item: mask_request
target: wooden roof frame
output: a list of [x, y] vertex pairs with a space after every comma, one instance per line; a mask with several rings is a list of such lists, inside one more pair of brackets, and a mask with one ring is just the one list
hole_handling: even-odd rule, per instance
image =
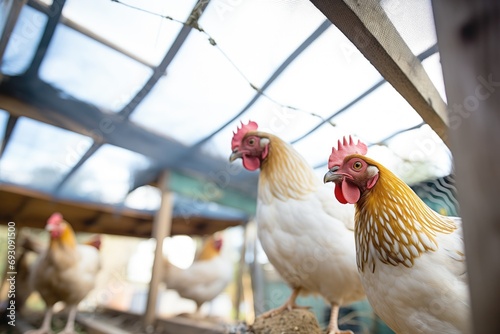
[[[0, 221], [4, 224], [13, 221], [18, 228], [27, 227], [44, 228], [47, 220], [53, 212], [61, 212], [71, 224], [75, 231], [89, 233], [98, 233], [146, 238], [151, 238], [152, 224], [155, 218], [155, 212], [139, 210], [124, 207], [57, 198], [44, 193], [14, 185], [2, 184], [0, 188]], [[242, 225], [246, 223], [247, 219], [221, 219], [209, 218], [202, 215], [189, 215], [177, 214], [172, 217], [172, 235], [195, 235], [202, 236], [209, 235], [229, 227]]]
[[[251, 215], [255, 212], [256, 187], [258, 175], [242, 169], [229, 185], [220, 188], [216, 180], [206, 181], [203, 171], [226, 171], [227, 161], [214, 159], [198, 151], [200, 145], [231, 123], [227, 123], [192, 147], [187, 147], [171, 139], [154, 133], [128, 120], [129, 116], [166, 69], [209, 2], [202, 0], [197, 2], [190, 17], [192, 22], [183, 27], [172, 47], [143, 88], [119, 113], [108, 113], [82, 101], [61, 96], [58, 90], [40, 80], [36, 73], [47, 45], [59, 20], [74, 29], [82, 29], [60, 15], [65, 0], [57, 0], [51, 8], [37, 0], [29, 0], [27, 4], [47, 13], [51, 13], [47, 27], [36, 55], [37, 59], [25, 76], [10, 77], [0, 83], [0, 107], [10, 113], [7, 130], [4, 136], [4, 145], [6, 145], [19, 117], [27, 117], [94, 138], [94, 144], [62, 181], [58, 188], [103, 144], [107, 143], [152, 157], [157, 164], [136, 186], [154, 183], [162, 171], [169, 170], [169, 190], [198, 199], [212, 201], [237, 208]], [[325, 22], [281, 65], [244, 109], [237, 113], [234, 119], [240, 116], [261, 96], [261, 92], [281, 74], [287, 66], [333, 23], [344, 33], [385, 78], [415, 109], [443, 140], [447, 142], [447, 129], [446, 106], [425, 71], [419, 59], [410, 50], [377, 1], [370, 1], [361, 6], [350, 0], [311, 0], [331, 22]], [[209, 182], [218, 191], [207, 195], [206, 187]], [[96, 40], [120, 51], [106, 40]], [[350, 106], [362, 99], [365, 95], [348, 105]], [[60, 199], [52, 195], [51, 201]], [[57, 8], [59, 15], [53, 15]], [[168, 146], [169, 154], [164, 153]], [[190, 159], [184, 159], [188, 153]], [[110, 126], [114, 131], [107, 131]], [[88, 35], [88, 31], [80, 31]], [[176, 231], [174, 222], [173, 233]]]

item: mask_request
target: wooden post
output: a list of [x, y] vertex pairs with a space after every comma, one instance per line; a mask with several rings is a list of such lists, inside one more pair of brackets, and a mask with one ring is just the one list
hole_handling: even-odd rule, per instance
[[243, 275], [245, 270], [246, 264], [245, 256], [246, 256], [247, 231], [248, 222], [243, 225], [243, 243], [241, 247], [239, 265], [237, 273], [236, 284], [236, 292], [234, 304], [235, 310], [235, 319], [239, 321], [240, 313], [240, 306], [243, 294]]
[[463, 225], [474, 327], [474, 333], [500, 333], [500, 318], [498, 314], [498, 301], [500, 297], [500, 262], [498, 258], [500, 251], [500, 208], [499, 201], [500, 175], [500, 3], [496, 0], [471, 1], [465, 0], [434, 0], [433, 7], [439, 47], [449, 108], [450, 132], [450, 141], [456, 169], [458, 196]]
[[168, 172], [166, 171], [160, 176], [159, 184], [162, 194], [161, 205], [154, 219], [152, 236], [156, 239], [156, 245], [154, 255], [154, 259], [150, 284], [148, 294], [146, 309], [144, 317], [144, 326], [148, 329], [153, 326], [156, 316], [156, 308], [158, 293], [158, 289], [162, 276], [163, 252], [162, 254], [164, 238], [170, 235], [172, 221], [173, 195], [168, 188]]

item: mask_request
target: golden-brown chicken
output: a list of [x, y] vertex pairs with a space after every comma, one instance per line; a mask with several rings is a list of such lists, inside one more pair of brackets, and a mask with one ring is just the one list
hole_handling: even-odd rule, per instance
[[338, 143], [338, 149], [333, 149], [329, 161], [329, 171], [324, 178], [325, 182], [335, 182], [335, 195], [341, 203], [355, 203], [356, 211], [356, 222], [355, 229], [357, 253], [357, 263], [367, 296], [375, 312], [397, 333], [442, 333], [455, 334], [471, 332], [469, 296], [467, 282], [464, 249], [460, 218], [443, 216], [430, 209], [404, 182], [381, 164], [365, 156], [368, 148], [361, 141], [355, 144], [352, 138]]
[[223, 242], [222, 237], [218, 236], [211, 236], [206, 240], [202, 249], [199, 254], [190, 267], [182, 269], [170, 263], [165, 258], [164, 278], [167, 288], [176, 290], [181, 297], [195, 301], [198, 313], [203, 303], [213, 300], [216, 297], [225, 289], [231, 280], [233, 273], [233, 263], [228, 259], [224, 257], [220, 254]]
[[30, 271], [30, 281], [34, 289], [39, 292], [46, 305], [46, 311], [43, 323], [40, 329], [27, 332], [31, 334], [40, 334], [51, 333], [51, 322], [54, 304], [61, 301], [65, 303], [70, 309], [66, 325], [62, 333], [74, 333], [74, 322], [78, 304], [93, 289], [100, 266], [100, 257], [96, 247], [88, 245], [81, 245], [77, 243], [73, 229], [60, 213], [55, 213], [47, 220], [46, 229], [50, 234], [50, 242], [48, 247], [37, 259]]

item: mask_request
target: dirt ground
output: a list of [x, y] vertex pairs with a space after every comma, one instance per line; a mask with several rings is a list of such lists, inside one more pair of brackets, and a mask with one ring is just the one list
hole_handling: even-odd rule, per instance
[[307, 310], [300, 309], [296, 309], [291, 311], [286, 311], [273, 317], [267, 318], [257, 317], [254, 323], [250, 328], [250, 333], [259, 334], [321, 334], [322, 332], [317, 320], [313, 313]]

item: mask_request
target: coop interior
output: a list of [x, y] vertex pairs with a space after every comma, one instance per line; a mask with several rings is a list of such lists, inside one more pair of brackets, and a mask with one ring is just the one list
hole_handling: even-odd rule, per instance
[[[454, 43], [437, 37], [448, 27], [455, 28], [482, 7], [459, 3], [456, 16], [442, 14], [456, 6], [450, 0], [438, 5], [428, 0], [323, 1], [319, 0], [196, 0], [175, 1], [145, 0], [0, 0], [0, 270], [3, 276], [0, 294], [2, 316], [0, 333], [24, 333], [42, 326], [47, 304], [34, 286], [39, 276], [31, 274], [37, 260], [50, 248], [50, 224], [61, 218], [73, 228], [76, 242], [96, 249], [100, 262], [93, 287], [78, 304], [74, 332], [91, 334], [164, 333], [324, 333], [331, 319], [331, 306], [318, 294], [298, 296], [297, 303], [310, 308], [273, 323], [258, 316], [285, 303], [293, 291], [269, 260], [259, 240], [259, 169], [250, 170], [239, 161], [231, 161], [233, 135], [250, 120], [290, 145], [307, 161], [320, 181], [329, 169], [328, 158], [340, 138], [351, 135], [367, 144], [368, 156], [382, 163], [407, 184], [433, 210], [442, 215], [471, 217], [466, 195], [461, 198], [460, 175], [470, 177], [482, 171], [456, 173], [465, 156], [479, 152], [461, 151], [461, 140], [449, 135], [452, 129], [458, 138], [474, 138], [497, 148], [499, 133], [482, 129], [488, 122], [468, 128], [456, 125], [472, 121], [482, 108], [498, 109], [498, 68], [487, 68], [492, 61], [463, 63]], [[357, 333], [394, 334], [365, 298], [340, 307], [339, 327]], [[478, 79], [478, 72], [463, 70], [477, 65], [494, 76], [480, 93], [492, 93], [485, 106], [482, 100], [448, 83]], [[471, 277], [475, 317], [490, 305], [485, 300], [496, 295], [480, 293], [496, 280], [478, 269]], [[491, 211], [470, 235], [487, 235], [492, 246], [499, 240], [488, 224], [499, 212], [494, 198], [483, 196]], [[209, 290], [203, 281], [215, 275], [222, 284], [217, 294], [199, 302], [185, 296], [184, 290]], [[209, 253], [220, 259], [219, 267], [207, 267], [195, 274], [167, 279], [166, 272], [188, 272]], [[60, 302], [55, 304], [51, 330], [61, 332], [72, 309]], [[463, 114], [449, 114], [451, 98], [466, 105]], [[472, 236], [468, 259], [482, 257]], [[309, 245], [281, 241], [300, 254]], [[485, 188], [498, 184], [498, 179], [480, 180]], [[483, 325], [498, 324], [499, 319], [481, 317]], [[463, 53], [473, 59], [475, 54], [469, 46]], [[489, 160], [498, 173], [499, 159]], [[486, 50], [498, 56], [498, 46]], [[216, 251], [206, 249], [216, 240]], [[478, 33], [472, 28], [461, 34]]]

